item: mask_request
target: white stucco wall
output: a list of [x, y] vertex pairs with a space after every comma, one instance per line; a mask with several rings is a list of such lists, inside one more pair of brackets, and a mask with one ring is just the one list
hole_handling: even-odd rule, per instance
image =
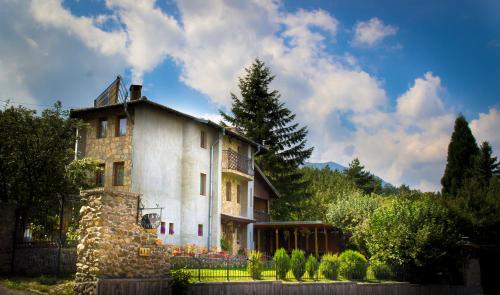
[[[165, 243], [179, 245], [194, 244], [206, 247], [208, 235], [208, 219], [210, 146], [217, 135], [217, 131], [198, 122], [148, 107], [140, 106], [135, 109], [135, 124], [132, 142], [132, 186], [131, 191], [143, 193], [143, 202], [146, 207], [163, 207], [162, 221], [166, 222], [166, 233], [158, 235]], [[200, 173], [207, 174], [206, 196], [200, 195]], [[206, 149], [200, 147], [200, 132], [202, 128], [208, 133], [208, 145]], [[169, 235], [168, 230], [169, 223], [174, 223], [174, 235]], [[198, 224], [203, 224], [203, 236], [198, 238]], [[217, 174], [220, 169], [216, 168], [213, 173]], [[216, 229], [215, 233], [221, 231]]]
[[[209, 223], [210, 165], [210, 147], [219, 138], [219, 131], [199, 122], [147, 106], [137, 106], [135, 110], [132, 140], [132, 154], [131, 191], [141, 193], [143, 197], [143, 206], [148, 207], [163, 207], [162, 221], [166, 223], [166, 234], [161, 234], [158, 228], [159, 237], [167, 244], [182, 246], [189, 244], [195, 244], [202, 247], [208, 247]], [[211, 247], [220, 250], [220, 240], [222, 236], [221, 223], [222, 202], [221, 195], [222, 174], [221, 167], [223, 144], [220, 142], [214, 146], [213, 176], [212, 231]], [[254, 183], [250, 181], [242, 188], [246, 195], [242, 198], [242, 216], [253, 219], [252, 194]], [[253, 232], [253, 225], [249, 224], [246, 228], [243, 243], [247, 249], [254, 249]], [[200, 195], [200, 173], [206, 174], [206, 196]], [[207, 135], [207, 148], [200, 147], [200, 133], [203, 129]], [[245, 144], [242, 151], [251, 159], [255, 150]], [[203, 237], [198, 236], [198, 224], [203, 224]], [[169, 235], [169, 223], [174, 223], [174, 235]], [[152, 210], [150, 212], [160, 212]]]

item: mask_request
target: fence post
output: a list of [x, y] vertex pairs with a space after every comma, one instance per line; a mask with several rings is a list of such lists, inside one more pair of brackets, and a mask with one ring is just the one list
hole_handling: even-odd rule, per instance
[[58, 248], [57, 258], [56, 275], [56, 277], [59, 276], [60, 272], [61, 257], [63, 238], [63, 231], [64, 213], [65, 197], [63, 193], [61, 196], [60, 194], [61, 199], [60, 200], [60, 206], [59, 227]]
[[229, 281], [229, 255], [226, 259], [226, 271], [227, 281]]
[[275, 272], [275, 280], [279, 279], [278, 278], [277, 270], [277, 266], [275, 261], [273, 261], [274, 268]]
[[201, 282], [201, 266], [202, 262], [201, 264], [201, 259], [198, 259], [198, 281]]
[[315, 275], [315, 281], [319, 281], [319, 270], [320, 272], [319, 267], [319, 261], [318, 264], [318, 268]]

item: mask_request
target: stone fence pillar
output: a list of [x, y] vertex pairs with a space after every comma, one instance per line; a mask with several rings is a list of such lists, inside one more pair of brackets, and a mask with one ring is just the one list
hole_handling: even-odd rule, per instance
[[[156, 278], [165, 277], [170, 267], [168, 254], [166, 248], [156, 244], [157, 234], [147, 233], [137, 222], [137, 211], [140, 198], [140, 194], [114, 191], [105, 189], [95, 189], [81, 192], [82, 206], [80, 212], [79, 237], [79, 243], [77, 247], [77, 272], [75, 278], [75, 294], [97, 294], [97, 279], [116, 278]], [[142, 250], [141, 256], [138, 254]]]

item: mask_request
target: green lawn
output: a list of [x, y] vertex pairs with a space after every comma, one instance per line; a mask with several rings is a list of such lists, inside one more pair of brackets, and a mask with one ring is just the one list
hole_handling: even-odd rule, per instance
[[68, 295], [73, 294], [74, 280], [72, 277], [63, 278], [59, 278], [40, 276], [42, 277], [0, 277], [0, 285], [10, 289], [22, 290], [31, 292], [37, 294], [41, 294]]
[[[220, 268], [214, 269], [186, 269], [192, 276], [192, 280], [195, 282], [199, 281], [203, 282], [226, 281], [229, 274], [229, 281], [246, 281], [253, 280], [249, 275], [246, 269], [242, 268], [237, 268], [228, 270]], [[276, 280], [275, 270], [264, 270], [262, 273], [261, 280]], [[291, 270], [287, 273], [285, 281], [288, 282], [297, 282], [293, 275]], [[310, 278], [306, 272], [302, 278], [301, 282], [316, 282], [315, 278]], [[321, 274], [319, 274], [318, 281], [327, 282], [333, 282], [332, 280], [328, 280]], [[378, 283], [381, 281], [374, 280], [376, 279], [367, 279], [362, 282], [374, 282]], [[348, 280], [341, 279], [337, 281], [346, 281]]]

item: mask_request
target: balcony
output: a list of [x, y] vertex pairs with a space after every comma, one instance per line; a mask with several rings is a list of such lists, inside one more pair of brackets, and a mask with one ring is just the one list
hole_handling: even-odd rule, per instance
[[231, 174], [234, 176], [248, 180], [253, 180], [253, 169], [251, 159], [242, 154], [240, 154], [230, 149], [228, 150], [222, 150], [222, 172], [225, 173]]
[[267, 212], [258, 210], [255, 210], [253, 211], [254, 215], [254, 219], [258, 222], [269, 222], [270, 220], [270, 216]]

